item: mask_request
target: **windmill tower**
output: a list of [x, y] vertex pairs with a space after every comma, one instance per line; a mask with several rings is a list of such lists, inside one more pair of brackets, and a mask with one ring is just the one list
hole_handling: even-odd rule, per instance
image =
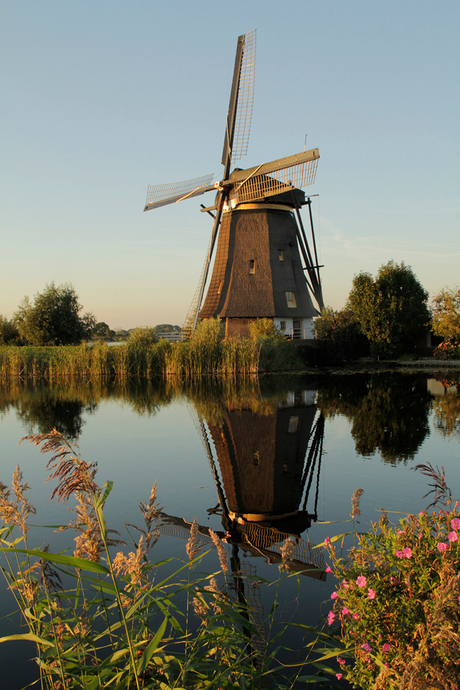
[[[209, 247], [198, 286], [184, 326], [184, 331], [193, 332], [198, 319], [220, 317], [224, 323], [226, 335], [247, 334], [249, 323], [257, 318], [269, 318], [283, 331], [295, 338], [313, 337], [313, 318], [324, 307], [311, 211], [311, 199], [306, 199], [302, 188], [314, 183], [319, 155], [317, 148], [247, 169], [231, 168], [247, 151], [253, 104], [256, 34], [255, 30], [238, 38], [222, 158], [224, 168], [222, 180], [213, 184], [214, 174], [179, 183], [148, 187], [145, 211], [200, 195], [212, 190], [216, 192], [214, 204], [201, 210], [214, 217]], [[302, 205], [308, 205], [313, 252], [310, 248], [299, 211]], [[206, 296], [203, 300], [216, 244], [216, 249], [212, 273]]]

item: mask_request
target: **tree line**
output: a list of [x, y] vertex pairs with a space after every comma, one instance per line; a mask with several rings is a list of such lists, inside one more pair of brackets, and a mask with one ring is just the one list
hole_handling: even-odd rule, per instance
[[[374, 358], [389, 359], [413, 352], [416, 339], [430, 331], [442, 341], [433, 353], [440, 358], [460, 358], [460, 286], [455, 289], [444, 288], [433, 297], [431, 309], [428, 305], [429, 294], [420, 283], [410, 267], [391, 261], [381, 266], [375, 278], [370, 273], [362, 272], [354, 276], [351, 290], [344, 308], [336, 312], [328, 306], [315, 321], [316, 337], [326, 364], [355, 359], [369, 355]], [[53, 281], [42, 292], [36, 294], [33, 301], [25, 296], [11, 320], [0, 315], [0, 345], [16, 345], [55, 346], [76, 344], [89, 341], [117, 341], [155, 342], [160, 332], [180, 331], [180, 325], [162, 324], [152, 327], [113, 331], [105, 322], [99, 322], [91, 312], [85, 313], [72, 284], [55, 285]], [[267, 331], [264, 319], [252, 327]]]

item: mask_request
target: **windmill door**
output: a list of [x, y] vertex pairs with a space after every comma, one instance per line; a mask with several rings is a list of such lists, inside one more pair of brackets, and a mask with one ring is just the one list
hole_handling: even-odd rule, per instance
[[293, 338], [296, 339], [300, 339], [301, 337], [301, 320], [293, 320]]

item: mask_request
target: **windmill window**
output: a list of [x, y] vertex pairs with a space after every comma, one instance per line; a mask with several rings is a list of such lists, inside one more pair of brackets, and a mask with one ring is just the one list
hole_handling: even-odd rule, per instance
[[286, 293], [287, 306], [290, 308], [295, 308], [296, 306], [296, 302], [295, 293], [293, 292], [286, 292], [285, 295]]
[[284, 261], [284, 251], [281, 249], [279, 249], [278, 252], [279, 257], [279, 261], [282, 262]]
[[220, 296], [222, 290], [224, 281], [222, 280], [219, 282], [218, 291], [217, 291]]
[[255, 261], [256, 260], [252, 259], [250, 260], [249, 261], [249, 274], [254, 274], [255, 272]]
[[288, 429], [288, 433], [295, 433], [297, 432], [299, 417], [297, 416], [291, 416], [289, 420]]
[[285, 331], [286, 329], [286, 321], [280, 321], [280, 329], [281, 331]]

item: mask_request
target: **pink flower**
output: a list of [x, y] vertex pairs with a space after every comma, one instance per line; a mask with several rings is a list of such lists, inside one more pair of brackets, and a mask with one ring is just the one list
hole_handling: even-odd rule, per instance
[[338, 657], [337, 656], [337, 661], [341, 666], [345, 665], [346, 662], [345, 659]]
[[397, 534], [400, 535], [401, 535], [405, 532], [402, 530], [397, 530]]
[[456, 531], [452, 531], [452, 532], [448, 534], [448, 538], [450, 542], [453, 542], [458, 540], [458, 536]]
[[384, 643], [382, 646], [382, 651], [384, 652], [388, 652], [390, 648], [390, 645], [388, 643]]
[[331, 598], [332, 599], [336, 599], [338, 596], [337, 592], [335, 590], [333, 593], [332, 591]]
[[403, 549], [403, 554], [405, 558], [411, 558], [412, 554], [411, 548], [407, 547]]
[[326, 573], [332, 573], [332, 568], [331, 570], [330, 566], [327, 566], [325, 570]]
[[[352, 614], [353, 619], [358, 620], [359, 618], [359, 614], [355, 613]], [[460, 597], [459, 598], [460, 600]]]
[[458, 598], [459, 606], [460, 604], [460, 595]]
[[326, 537], [324, 541], [325, 546], [327, 546], [331, 543], [331, 539], [330, 537]]
[[403, 558], [403, 552], [396, 550], [395, 553], [395, 555], [399, 558]]
[[345, 615], [349, 614], [350, 613], [348, 608], [344, 607], [342, 610], [342, 614]]
[[390, 576], [390, 580], [393, 585], [399, 585], [401, 581], [400, 580], [399, 578], [392, 576]]
[[372, 650], [369, 644], [367, 643], [365, 643], [361, 645], [361, 649], [362, 649], [367, 652], [371, 652]]
[[327, 619], [328, 625], [331, 625], [335, 618], [335, 615], [332, 610], [328, 614]]
[[387, 669], [391, 668], [390, 667], [389, 663], [388, 662], [384, 662], [386, 663], [384, 664]]
[[356, 581], [356, 585], [357, 583], [358, 587], [362, 587], [366, 586], [367, 582], [366, 578], [363, 576], [359, 576]]
[[349, 585], [348, 581], [344, 580], [342, 584], [342, 586], [346, 589], [350, 588], [349, 587]]
[[451, 526], [453, 530], [457, 530], [456, 531], [460, 529], [460, 519], [458, 518], [453, 518], [451, 522]]
[[337, 673], [336, 676], [336, 677], [339, 681], [343, 676], [343, 674], [341, 673]]
[[437, 545], [438, 550], [442, 553], [448, 548], [448, 544], [447, 543], [439, 542]]
[[375, 591], [373, 589], [369, 588], [368, 591], [368, 598], [372, 600], [375, 598]]

